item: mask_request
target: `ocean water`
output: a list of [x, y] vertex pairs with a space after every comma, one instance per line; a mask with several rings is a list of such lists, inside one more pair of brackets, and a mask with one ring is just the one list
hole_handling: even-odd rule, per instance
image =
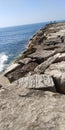
[[37, 23], [39, 24], [34, 24], [26, 25], [11, 27], [4, 28], [0, 28], [0, 73], [5, 70], [6, 67], [14, 60], [15, 60], [15, 59], [20, 53], [24, 51], [27, 44], [29, 40], [38, 30], [46, 25], [46, 23]]

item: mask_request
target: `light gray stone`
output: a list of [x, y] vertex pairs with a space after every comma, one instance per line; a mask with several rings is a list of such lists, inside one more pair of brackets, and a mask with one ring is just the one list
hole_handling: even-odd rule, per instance
[[24, 77], [20, 79], [17, 81], [15, 81], [15, 83], [19, 83], [19, 87], [20, 86], [27, 88], [37, 88], [35, 89], [39, 88], [40, 89], [41, 88], [54, 87], [54, 83], [52, 77], [48, 75], [44, 74], [46, 75], [40, 74], [41, 75], [37, 74], [34, 74], [34, 75], [26, 77]]
[[45, 72], [45, 74], [47, 74], [53, 77], [53, 78], [55, 85], [57, 91], [61, 93], [65, 94], [65, 61], [61, 61], [63, 62], [56, 63], [51, 65], [50, 66]]
[[40, 73], [44, 73], [44, 72], [51, 64], [57, 60], [60, 54], [60, 53], [57, 54], [49, 58], [44, 62], [37, 66], [34, 71]]
[[55, 51], [50, 50], [52, 51], [44, 50], [39, 50], [34, 53], [28, 56], [28, 57], [32, 58], [43, 59], [45, 60], [51, 56], [53, 56], [55, 53]]

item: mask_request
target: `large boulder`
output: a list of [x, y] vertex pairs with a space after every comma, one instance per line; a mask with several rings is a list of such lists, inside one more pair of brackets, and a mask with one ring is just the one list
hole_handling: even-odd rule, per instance
[[51, 55], [52, 57], [55, 53], [55, 51], [50, 50], [52, 51], [43, 50], [39, 50], [34, 53], [27, 56], [30, 58], [35, 58], [41, 60], [43, 59], [43, 61], [50, 57]]
[[9, 72], [5, 74], [8, 78], [10, 82], [12, 82], [18, 79], [27, 75], [27, 73], [31, 72], [32, 70], [33, 72], [36, 67], [37, 65], [38, 67], [38, 63], [34, 62], [29, 62], [31, 63], [26, 64], [22, 67], [18, 68], [14, 70], [13, 69]]
[[65, 94], [65, 61], [64, 61], [50, 65], [50, 67], [49, 68], [45, 70], [45, 74], [47, 74], [53, 77], [53, 78], [55, 85], [57, 91], [61, 93]]
[[65, 61], [60, 61], [62, 62], [55, 63], [50, 65], [49, 68], [48, 67], [45, 71], [45, 73], [50, 75], [54, 75], [54, 71], [55, 71], [57, 75], [57, 71], [63, 74], [64, 72], [65, 74]]
[[45, 75], [41, 74], [40, 75], [38, 74], [33, 74], [35, 75], [24, 77], [22, 78], [17, 81], [15, 81], [15, 83], [19, 83], [19, 86], [27, 88], [40, 89], [51, 87], [54, 87], [54, 83], [52, 77], [48, 75], [44, 74]]
[[7, 66], [9, 67], [5, 70], [4, 75], [8, 75], [7, 74], [12, 72], [13, 71], [14, 71], [19, 68], [23, 66], [25, 64], [22, 63], [21, 65], [17, 63], [13, 63], [9, 66]]
[[34, 71], [38, 73], [44, 73], [44, 72], [52, 63], [56, 62], [60, 54], [60, 53], [57, 54], [49, 58], [45, 61], [36, 67]]

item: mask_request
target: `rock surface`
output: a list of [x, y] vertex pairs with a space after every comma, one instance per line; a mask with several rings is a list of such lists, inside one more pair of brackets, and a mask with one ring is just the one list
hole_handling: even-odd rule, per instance
[[65, 94], [65, 61], [61, 61], [63, 62], [53, 64], [51, 65], [50, 66], [45, 72], [47, 74], [53, 77], [53, 78], [56, 88], [57, 91]]
[[28, 89], [24, 88], [17, 83], [13, 83], [6, 88], [5, 86], [1, 92], [0, 90], [0, 130], [65, 130], [65, 95], [62, 95], [53, 90], [53, 86], [50, 90], [50, 88], [37, 90], [33, 89]]
[[50, 87], [54, 87], [54, 83], [52, 77], [48, 75], [44, 74], [43, 76], [43, 74], [39, 75], [40, 74], [34, 74], [34, 75], [21, 78], [19, 80], [15, 81], [15, 85], [17, 83], [19, 83], [19, 85], [25, 88], [36, 89], [41, 89]]
[[49, 58], [44, 62], [37, 66], [34, 71], [36, 72], [43, 73], [44, 73], [44, 72], [52, 63], [56, 62], [56, 61], [58, 58], [60, 54], [59, 53]]
[[[17, 63], [14, 63], [12, 64], [5, 70], [4, 75], [8, 75], [7, 74], [12, 72], [13, 71], [14, 71], [21, 66], [21, 65]], [[22, 65], [23, 67], [23, 62]]]
[[[28, 44], [27, 48], [19, 58], [14, 62], [12, 67], [10, 66], [8, 71], [5, 74], [7, 78], [6, 77], [3, 84], [2, 80], [3, 81], [1, 76], [0, 85], [0, 130], [65, 130], [65, 81], [65, 22], [61, 23], [55, 23], [46, 25], [45, 28], [40, 29], [30, 40]], [[9, 83], [8, 79], [10, 80], [11, 84]], [[6, 84], [5, 80], [7, 80]], [[17, 66], [14, 65], [17, 64]]]

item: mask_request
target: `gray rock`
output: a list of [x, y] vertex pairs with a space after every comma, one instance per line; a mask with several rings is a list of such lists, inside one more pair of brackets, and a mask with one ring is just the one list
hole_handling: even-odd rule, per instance
[[34, 71], [38, 73], [44, 73], [44, 72], [51, 64], [57, 60], [60, 54], [60, 53], [57, 54], [49, 58], [44, 62], [37, 66]]
[[55, 85], [57, 91], [61, 93], [65, 94], [65, 61], [61, 61], [63, 62], [56, 63], [51, 65], [50, 66], [45, 72], [45, 74], [47, 74], [53, 77], [53, 78]]
[[0, 96], [0, 130], [65, 130], [65, 99], [65, 95], [63, 95], [56, 93], [52, 91], [49, 91], [48, 88], [44, 91], [45, 90], [41, 90], [27, 89], [21, 86], [19, 88], [19, 85], [17, 84], [14, 85], [14, 83], [6, 87], [6, 89], [2, 90], [1, 89]]
[[60, 54], [56, 62], [58, 62], [65, 61], [65, 53], [60, 53]]
[[15, 70], [21, 66], [21, 65], [17, 63], [13, 63], [5, 70], [4, 75], [6, 75], [12, 71]]
[[40, 75], [38, 74], [34, 74], [34, 75], [26, 77], [24, 77], [20, 79], [17, 81], [14, 82], [17, 83], [19, 82], [19, 86], [21, 86], [27, 88], [31, 88], [38, 89], [50, 87], [54, 87], [54, 83], [52, 77], [48, 75], [44, 74], [45, 75], [41, 74]]
[[43, 50], [39, 50], [34, 53], [30, 55], [28, 55], [28, 57], [33, 58], [40, 59], [38, 60], [43, 59], [45, 60], [51, 56], [53, 56], [55, 53], [55, 51], [50, 50], [52, 51]]
[[22, 63], [20, 64], [24, 63], [22, 64], [27, 64], [33, 60], [30, 58], [25, 58], [18, 61], [19, 64]]
[[40, 36], [44, 35], [43, 31], [41, 29], [38, 33], [37, 31], [37, 35]]
[[59, 74], [56, 72], [62, 73], [60, 74], [65, 73], [65, 61], [63, 61], [61, 62], [55, 63], [50, 65], [48, 69], [45, 70], [45, 74], [48, 74], [52, 76], [54, 75], [54, 71], [57, 73], [55, 74]]
[[38, 66], [38, 63], [34, 62], [31, 62], [27, 64], [22, 67], [22, 71], [26, 73], [26, 72], [35, 71], [33, 70], [37, 67], [35, 66]]
[[[0, 78], [0, 85], [1, 83], [3, 87], [0, 90], [0, 130], [65, 130], [65, 95], [62, 95], [53, 90], [54, 86], [53, 88], [52, 86], [50, 91], [50, 87], [47, 87], [48, 85], [50, 86], [49, 79], [48, 81], [47, 75], [49, 75], [49, 77], [53, 77], [52, 83], [53, 79], [57, 90], [63, 93], [65, 92], [65, 62], [60, 62], [63, 60], [65, 61], [65, 57], [64, 54], [60, 55], [60, 53], [56, 60], [54, 60], [55, 62], [59, 62], [60, 63], [55, 63], [51, 65], [49, 64], [54, 62], [53, 61], [53, 59], [51, 59], [52, 62], [48, 63], [50, 60], [48, 60], [45, 72], [46, 77], [42, 78], [43, 77], [41, 74], [37, 76], [33, 75], [33, 76], [33, 80], [31, 76], [29, 79], [23, 78], [16, 81], [10, 84], [9, 83], [6, 78], [6, 82], [5, 83], [5, 78], [1, 77]], [[52, 45], [55, 47], [51, 48], [50, 47], [51, 45], [46, 44], [47, 42], [45, 39], [45, 44], [43, 40], [43, 47], [42, 47], [40, 42], [38, 46], [37, 45], [37, 44], [40, 38], [41, 40], [41, 35], [38, 37], [36, 33], [34, 39], [31, 40], [30, 47], [33, 45], [33, 47], [35, 47], [24, 52], [23, 57], [25, 57], [25, 58], [29, 55], [35, 52], [37, 50], [43, 50], [45, 45], [45, 49], [48, 49], [49, 46], [49, 50], [56, 50], [57, 53], [62, 52], [62, 53], [65, 52], [65, 43], [61, 43], [61, 41], [60, 37], [59, 39], [60, 44], [58, 44], [58, 48], [55, 48], [56, 45]], [[65, 24], [64, 22], [62, 23], [49, 24], [44, 27], [46, 28], [41, 30], [45, 33], [48, 41], [49, 39], [48, 43], [51, 41], [57, 41], [58, 38], [57, 35], [64, 36], [65, 38]], [[15, 76], [17, 76], [16, 79], [20, 78], [21, 77], [25, 75], [23, 74], [22, 73], [22, 68], [20, 68], [14, 70], [14, 74], [13, 71], [10, 76], [13, 76], [15, 79]], [[31, 87], [37, 87], [39, 88], [37, 89], [28, 89], [29, 86], [30, 88], [30, 85], [28, 85], [28, 81], [31, 83]], [[28, 69], [30, 65], [30, 69], [27, 70], [29, 71], [30, 70], [32, 69], [31, 64], [28, 65]], [[39, 90], [40, 84], [42, 88], [42, 86], [46, 86], [45, 90], [44, 88], [42, 89], [41, 87]], [[35, 85], [35, 81], [36, 81], [36, 85], [33, 86], [31, 82], [32, 82], [32, 79]], [[26, 73], [25, 66], [23, 70], [25, 70], [25, 74]], [[36, 50], [34, 48], [37, 46]], [[18, 60], [23, 58], [21, 57]], [[25, 80], [23, 81], [22, 81], [22, 79], [23, 79]], [[26, 81], [27, 81], [27, 85], [26, 82], [23, 82]], [[40, 48], [37, 48], [39, 47], [40, 45]], [[42, 82], [43, 79], [43, 84]], [[38, 83], [37, 81], [38, 79]]]
[[12, 82], [18, 79], [27, 75], [27, 73], [31, 72], [32, 70], [33, 72], [36, 67], [37, 65], [38, 67], [38, 63], [34, 62], [29, 62], [31, 63], [26, 64], [22, 67], [18, 68], [15, 70], [11, 70], [11, 73], [10, 70], [7, 74], [6, 72], [6, 75], [8, 78], [10, 82]]

